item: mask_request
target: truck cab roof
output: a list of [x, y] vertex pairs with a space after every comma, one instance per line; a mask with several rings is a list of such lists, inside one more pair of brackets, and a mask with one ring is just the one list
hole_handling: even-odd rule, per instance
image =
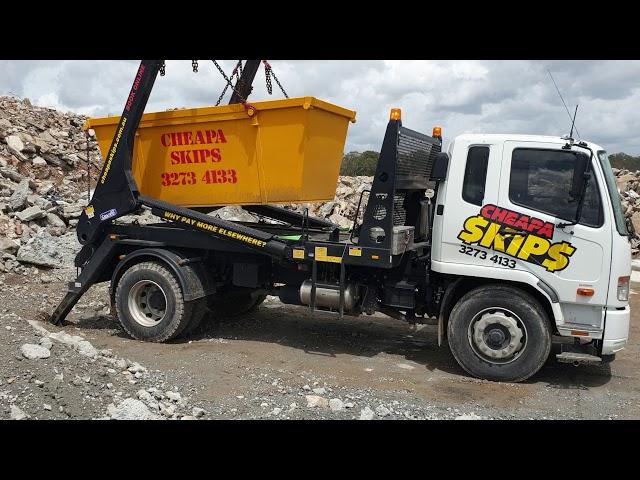
[[[459, 135], [452, 140], [451, 145], [452, 147], [455, 142], [462, 142], [477, 143], [481, 144], [486, 143], [490, 144], [501, 143], [507, 141], [521, 142], [524, 143], [531, 142], [550, 143], [560, 145], [566, 144], [567, 140], [564, 139], [558, 136], [538, 135], [516, 134], [473, 134], [469, 133]], [[585, 141], [586, 144], [595, 152], [605, 149], [600, 146], [591, 142]]]

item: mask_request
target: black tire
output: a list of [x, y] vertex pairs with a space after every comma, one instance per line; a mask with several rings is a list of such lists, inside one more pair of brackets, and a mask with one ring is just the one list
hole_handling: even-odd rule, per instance
[[[172, 272], [159, 262], [150, 261], [136, 264], [127, 269], [118, 282], [115, 297], [116, 309], [119, 321], [127, 333], [135, 339], [152, 342], [164, 342], [179, 336], [192, 321], [200, 322], [198, 316], [203, 316], [206, 310], [202, 307], [204, 299], [189, 302], [185, 302], [179, 282]], [[153, 313], [145, 312], [142, 306], [146, 307], [143, 295], [146, 287], [150, 305], [152, 297], [156, 299], [156, 308]]]
[[182, 337], [186, 337], [192, 334], [197, 331], [198, 327], [202, 324], [202, 320], [206, 318], [209, 311], [207, 304], [207, 300], [208, 299], [204, 298], [198, 301], [193, 315], [191, 320], [188, 324], [184, 329], [181, 335]]
[[[463, 369], [473, 376], [489, 380], [507, 382], [519, 382], [527, 379], [539, 371], [546, 361], [550, 353], [552, 340], [549, 319], [543, 308], [535, 298], [525, 291], [509, 286], [493, 284], [480, 287], [470, 291], [457, 302], [450, 314], [448, 326], [448, 342], [454, 357]], [[489, 355], [504, 355], [504, 358], [490, 358]]]
[[209, 297], [209, 309], [212, 317], [219, 319], [231, 318], [236, 317], [254, 312], [266, 299], [266, 295], [251, 296], [251, 292], [232, 292], [221, 295], [216, 295]]

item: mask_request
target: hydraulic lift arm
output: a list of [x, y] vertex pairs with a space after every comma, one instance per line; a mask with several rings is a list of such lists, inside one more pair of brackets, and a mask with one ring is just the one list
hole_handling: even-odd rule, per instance
[[105, 223], [114, 218], [122, 216], [132, 212], [138, 208], [138, 189], [131, 172], [131, 165], [135, 135], [138, 126], [159, 71], [163, 61], [159, 60], [143, 60], [140, 64], [113, 139], [107, 155], [92, 198], [90, 203], [81, 214], [77, 227], [78, 240], [83, 245], [95, 242]]
[[[219, 237], [234, 241], [238, 241], [251, 248], [255, 248], [277, 257], [287, 256], [286, 244], [275, 239], [273, 235], [204, 215], [190, 209], [164, 203], [141, 195], [131, 172], [131, 167], [135, 135], [152, 89], [163, 62], [162, 60], [143, 60], [140, 64], [111, 145], [107, 155], [92, 199], [81, 215], [77, 228], [79, 242], [83, 245], [99, 243], [104, 226], [114, 219], [133, 212], [143, 205], [148, 206], [162, 218], [173, 221], [177, 221], [190, 228], [206, 231]], [[244, 102], [251, 91], [251, 86], [261, 60], [248, 60], [238, 82], [238, 89], [234, 89], [230, 104]]]

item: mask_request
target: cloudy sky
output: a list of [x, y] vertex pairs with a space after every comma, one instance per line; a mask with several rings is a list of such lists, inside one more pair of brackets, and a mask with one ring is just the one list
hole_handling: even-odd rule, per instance
[[[404, 126], [428, 133], [435, 124], [442, 127], [445, 143], [459, 133], [523, 133], [560, 135], [568, 133], [571, 123], [547, 71], [551, 71], [571, 112], [579, 104], [577, 127], [581, 137], [596, 142], [612, 153], [620, 151], [640, 155], [640, 61], [377, 61], [275, 60], [270, 63], [290, 96], [313, 96], [357, 111], [357, 122], [350, 127], [345, 150], [379, 150], [390, 107], [402, 107]], [[0, 61], [0, 94], [12, 94], [28, 98], [35, 104], [91, 115], [117, 114], [121, 112], [138, 65], [137, 61], [13, 61]], [[192, 73], [190, 61], [167, 61], [167, 76], [158, 78], [146, 111], [215, 104], [225, 82], [210, 61], [200, 61], [199, 74]], [[253, 99], [268, 99], [262, 68], [256, 77]], [[223, 68], [229, 73], [235, 61], [222, 61]], [[274, 91], [273, 98], [281, 98], [279, 91]]]

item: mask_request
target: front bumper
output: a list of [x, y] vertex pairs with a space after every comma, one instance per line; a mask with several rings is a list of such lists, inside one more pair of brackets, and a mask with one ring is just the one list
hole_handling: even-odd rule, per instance
[[626, 346], [629, 334], [630, 320], [630, 308], [628, 305], [622, 310], [608, 309], [606, 313], [606, 322], [602, 345], [602, 355], [611, 355], [621, 350]]

